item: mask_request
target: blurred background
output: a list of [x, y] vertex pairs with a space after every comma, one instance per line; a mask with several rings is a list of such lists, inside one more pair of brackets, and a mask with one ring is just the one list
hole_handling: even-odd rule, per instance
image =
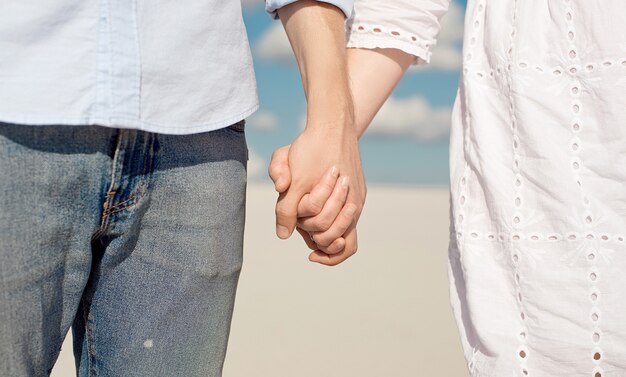
[[[244, 267], [241, 275], [224, 373], [224, 377], [351, 377], [468, 376], [448, 298], [447, 272], [448, 212], [448, 143], [451, 109], [456, 91], [462, 59], [461, 50], [465, 1], [454, 0], [443, 21], [442, 30], [430, 65], [412, 67], [376, 118], [361, 142], [364, 169], [368, 184], [368, 200], [359, 225], [360, 252], [341, 266], [330, 268], [309, 263], [305, 244], [295, 237], [282, 242], [274, 236], [274, 206], [276, 195], [266, 172], [273, 150], [291, 142], [304, 127], [306, 107], [297, 66], [281, 24], [265, 15], [262, 0], [242, 0], [258, 83], [261, 109], [248, 119], [246, 132], [250, 151], [248, 201]], [[71, 351], [71, 335], [68, 335], [52, 377], [75, 376]]]

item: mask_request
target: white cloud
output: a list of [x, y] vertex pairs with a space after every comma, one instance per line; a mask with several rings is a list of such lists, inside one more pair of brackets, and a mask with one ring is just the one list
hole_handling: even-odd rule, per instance
[[277, 129], [279, 122], [277, 117], [273, 113], [269, 112], [258, 112], [254, 114], [254, 115], [247, 119], [246, 124], [253, 128], [263, 131], [271, 131]]
[[440, 70], [447, 71], [460, 69], [462, 64], [462, 55], [461, 46], [463, 39], [464, 16], [462, 8], [455, 2], [451, 2], [448, 11], [441, 21], [441, 31], [437, 40], [437, 45], [433, 48], [432, 53], [431, 62], [427, 65], [413, 66], [409, 71], [416, 72], [427, 70]]
[[366, 133], [370, 135], [391, 136], [407, 136], [422, 140], [433, 140], [442, 138], [448, 135], [449, 131], [451, 114], [451, 109], [448, 107], [432, 108], [423, 97], [415, 96], [401, 99], [389, 98], [377, 115]]
[[257, 55], [264, 59], [282, 62], [290, 62], [295, 61], [290, 43], [282, 25], [280, 22], [274, 22], [264, 33], [259, 39], [254, 48]]
[[261, 179], [267, 176], [267, 163], [262, 157], [252, 150], [250, 148], [249, 153], [249, 158], [247, 168], [248, 177], [250, 180]]

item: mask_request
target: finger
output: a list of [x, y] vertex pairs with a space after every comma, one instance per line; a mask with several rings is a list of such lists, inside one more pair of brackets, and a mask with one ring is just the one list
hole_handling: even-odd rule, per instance
[[305, 196], [298, 206], [298, 216], [301, 217], [315, 216], [321, 212], [326, 202], [332, 194], [337, 182], [339, 175], [339, 171], [337, 167], [333, 165], [326, 173], [318, 184], [312, 189], [311, 193]]
[[315, 243], [314, 241], [312, 242], [316, 245], [316, 249], [312, 249], [315, 250], [319, 250], [327, 254], [336, 254], [340, 252], [344, 249], [346, 243], [344, 237], [340, 237], [336, 239], [328, 246], [326, 247]]
[[353, 224], [344, 237], [346, 244], [343, 250], [336, 254], [327, 254], [321, 251], [313, 251], [309, 256], [309, 260], [312, 262], [318, 263], [329, 266], [335, 266], [343, 262], [348, 258], [355, 254], [358, 248], [357, 241], [357, 237], [356, 228]]
[[316, 232], [312, 238], [315, 243], [319, 246], [330, 246], [337, 238], [341, 237], [356, 220], [357, 206], [352, 203], [348, 203], [343, 208], [330, 227], [327, 231], [320, 232]]
[[289, 145], [278, 149], [273, 152], [271, 161], [268, 170], [270, 177], [274, 183], [276, 191], [280, 193], [285, 192], [289, 187], [291, 183], [291, 174], [288, 163]]
[[290, 237], [296, 225], [297, 219], [297, 212], [298, 204], [304, 195], [300, 190], [296, 190], [292, 185], [286, 192], [280, 194], [275, 208], [276, 220], [276, 233], [279, 238], [286, 239]]
[[[326, 231], [330, 228], [345, 204], [348, 195], [349, 187], [349, 177], [342, 177], [339, 182], [335, 187], [330, 197], [323, 207], [322, 211], [318, 215], [304, 218], [300, 218], [298, 222], [299, 226], [308, 231], [322, 232]], [[342, 231], [338, 236], [344, 233]], [[325, 245], [328, 246], [330, 242]]]
[[300, 234], [307, 245], [311, 250], [318, 250], [318, 248], [316, 244], [312, 240], [308, 232], [301, 229], [302, 228], [296, 227], [296, 229]]

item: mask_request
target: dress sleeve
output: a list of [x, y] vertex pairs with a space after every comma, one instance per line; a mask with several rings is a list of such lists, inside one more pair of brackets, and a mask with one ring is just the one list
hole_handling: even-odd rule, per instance
[[426, 63], [430, 61], [432, 47], [436, 44], [436, 39], [440, 29], [440, 20], [447, 11], [451, 0], [356, 0], [354, 4], [354, 10], [347, 22], [347, 46], [351, 48], [394, 48], [399, 49], [416, 57], [414, 64]]

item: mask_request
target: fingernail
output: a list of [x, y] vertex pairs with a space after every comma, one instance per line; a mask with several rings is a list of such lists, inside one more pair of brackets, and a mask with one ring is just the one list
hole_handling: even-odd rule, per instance
[[336, 177], [338, 177], [338, 168], [335, 166], [334, 165], [331, 169], [331, 176]]
[[342, 178], [341, 183], [342, 187], [344, 188], [348, 188], [349, 186], [349, 177], [346, 176]]
[[289, 237], [289, 230], [285, 227], [281, 225], [277, 225], [276, 228], [276, 232], [278, 237], [282, 239], [285, 239]]

